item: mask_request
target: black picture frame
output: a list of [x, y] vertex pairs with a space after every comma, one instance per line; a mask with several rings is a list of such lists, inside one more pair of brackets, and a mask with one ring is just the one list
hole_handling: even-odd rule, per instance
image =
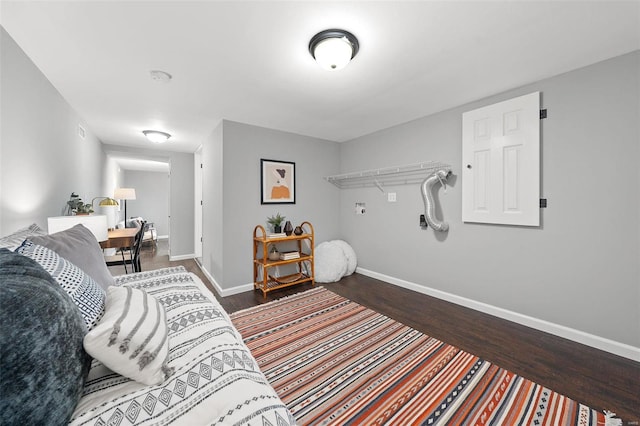
[[260, 159], [260, 165], [261, 187], [261, 204], [295, 204], [296, 200], [295, 163], [294, 162], [265, 159]]

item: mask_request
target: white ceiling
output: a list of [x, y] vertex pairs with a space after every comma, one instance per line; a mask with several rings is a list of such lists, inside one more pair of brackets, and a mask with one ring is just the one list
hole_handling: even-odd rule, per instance
[[[341, 142], [640, 48], [640, 2], [586, 1], [377, 1], [373, 2], [303, 1], [137, 1], [1, 1], [0, 21], [3, 26], [104, 143], [193, 152], [222, 118]], [[347, 68], [333, 73], [320, 69], [308, 52], [308, 42], [315, 33], [328, 28], [343, 28], [358, 36], [361, 51]], [[146, 128], [172, 133], [169, 143], [154, 146], [141, 135]], [[149, 70], [165, 70], [175, 78], [168, 84], [153, 82]]]

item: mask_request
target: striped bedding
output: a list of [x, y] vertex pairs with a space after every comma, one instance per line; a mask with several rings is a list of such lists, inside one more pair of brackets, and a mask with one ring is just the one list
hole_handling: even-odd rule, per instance
[[145, 424], [162, 425], [171, 423], [183, 425], [224, 425], [251, 424], [294, 425], [295, 420], [261, 372], [256, 362], [224, 310], [198, 278], [180, 266], [116, 277], [116, 285], [129, 286], [143, 289], [158, 299], [166, 309], [169, 332], [169, 366], [176, 370], [162, 385], [149, 386], [133, 381], [111, 371], [99, 362], [94, 360], [80, 401], [71, 419], [71, 425], [132, 425]]

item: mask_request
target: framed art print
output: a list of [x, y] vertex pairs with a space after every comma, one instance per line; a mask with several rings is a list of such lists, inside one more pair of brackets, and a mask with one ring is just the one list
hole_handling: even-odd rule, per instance
[[284, 161], [261, 159], [261, 204], [295, 204], [295, 163]]

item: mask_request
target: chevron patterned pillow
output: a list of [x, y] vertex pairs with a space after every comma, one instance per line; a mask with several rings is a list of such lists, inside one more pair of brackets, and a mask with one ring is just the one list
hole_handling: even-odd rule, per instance
[[166, 365], [169, 351], [168, 338], [168, 331], [165, 308], [157, 299], [143, 290], [135, 288], [110, 286], [107, 290], [106, 311], [99, 323], [84, 337], [84, 349], [92, 356], [113, 371], [131, 379], [147, 385], [161, 384], [172, 372]]

